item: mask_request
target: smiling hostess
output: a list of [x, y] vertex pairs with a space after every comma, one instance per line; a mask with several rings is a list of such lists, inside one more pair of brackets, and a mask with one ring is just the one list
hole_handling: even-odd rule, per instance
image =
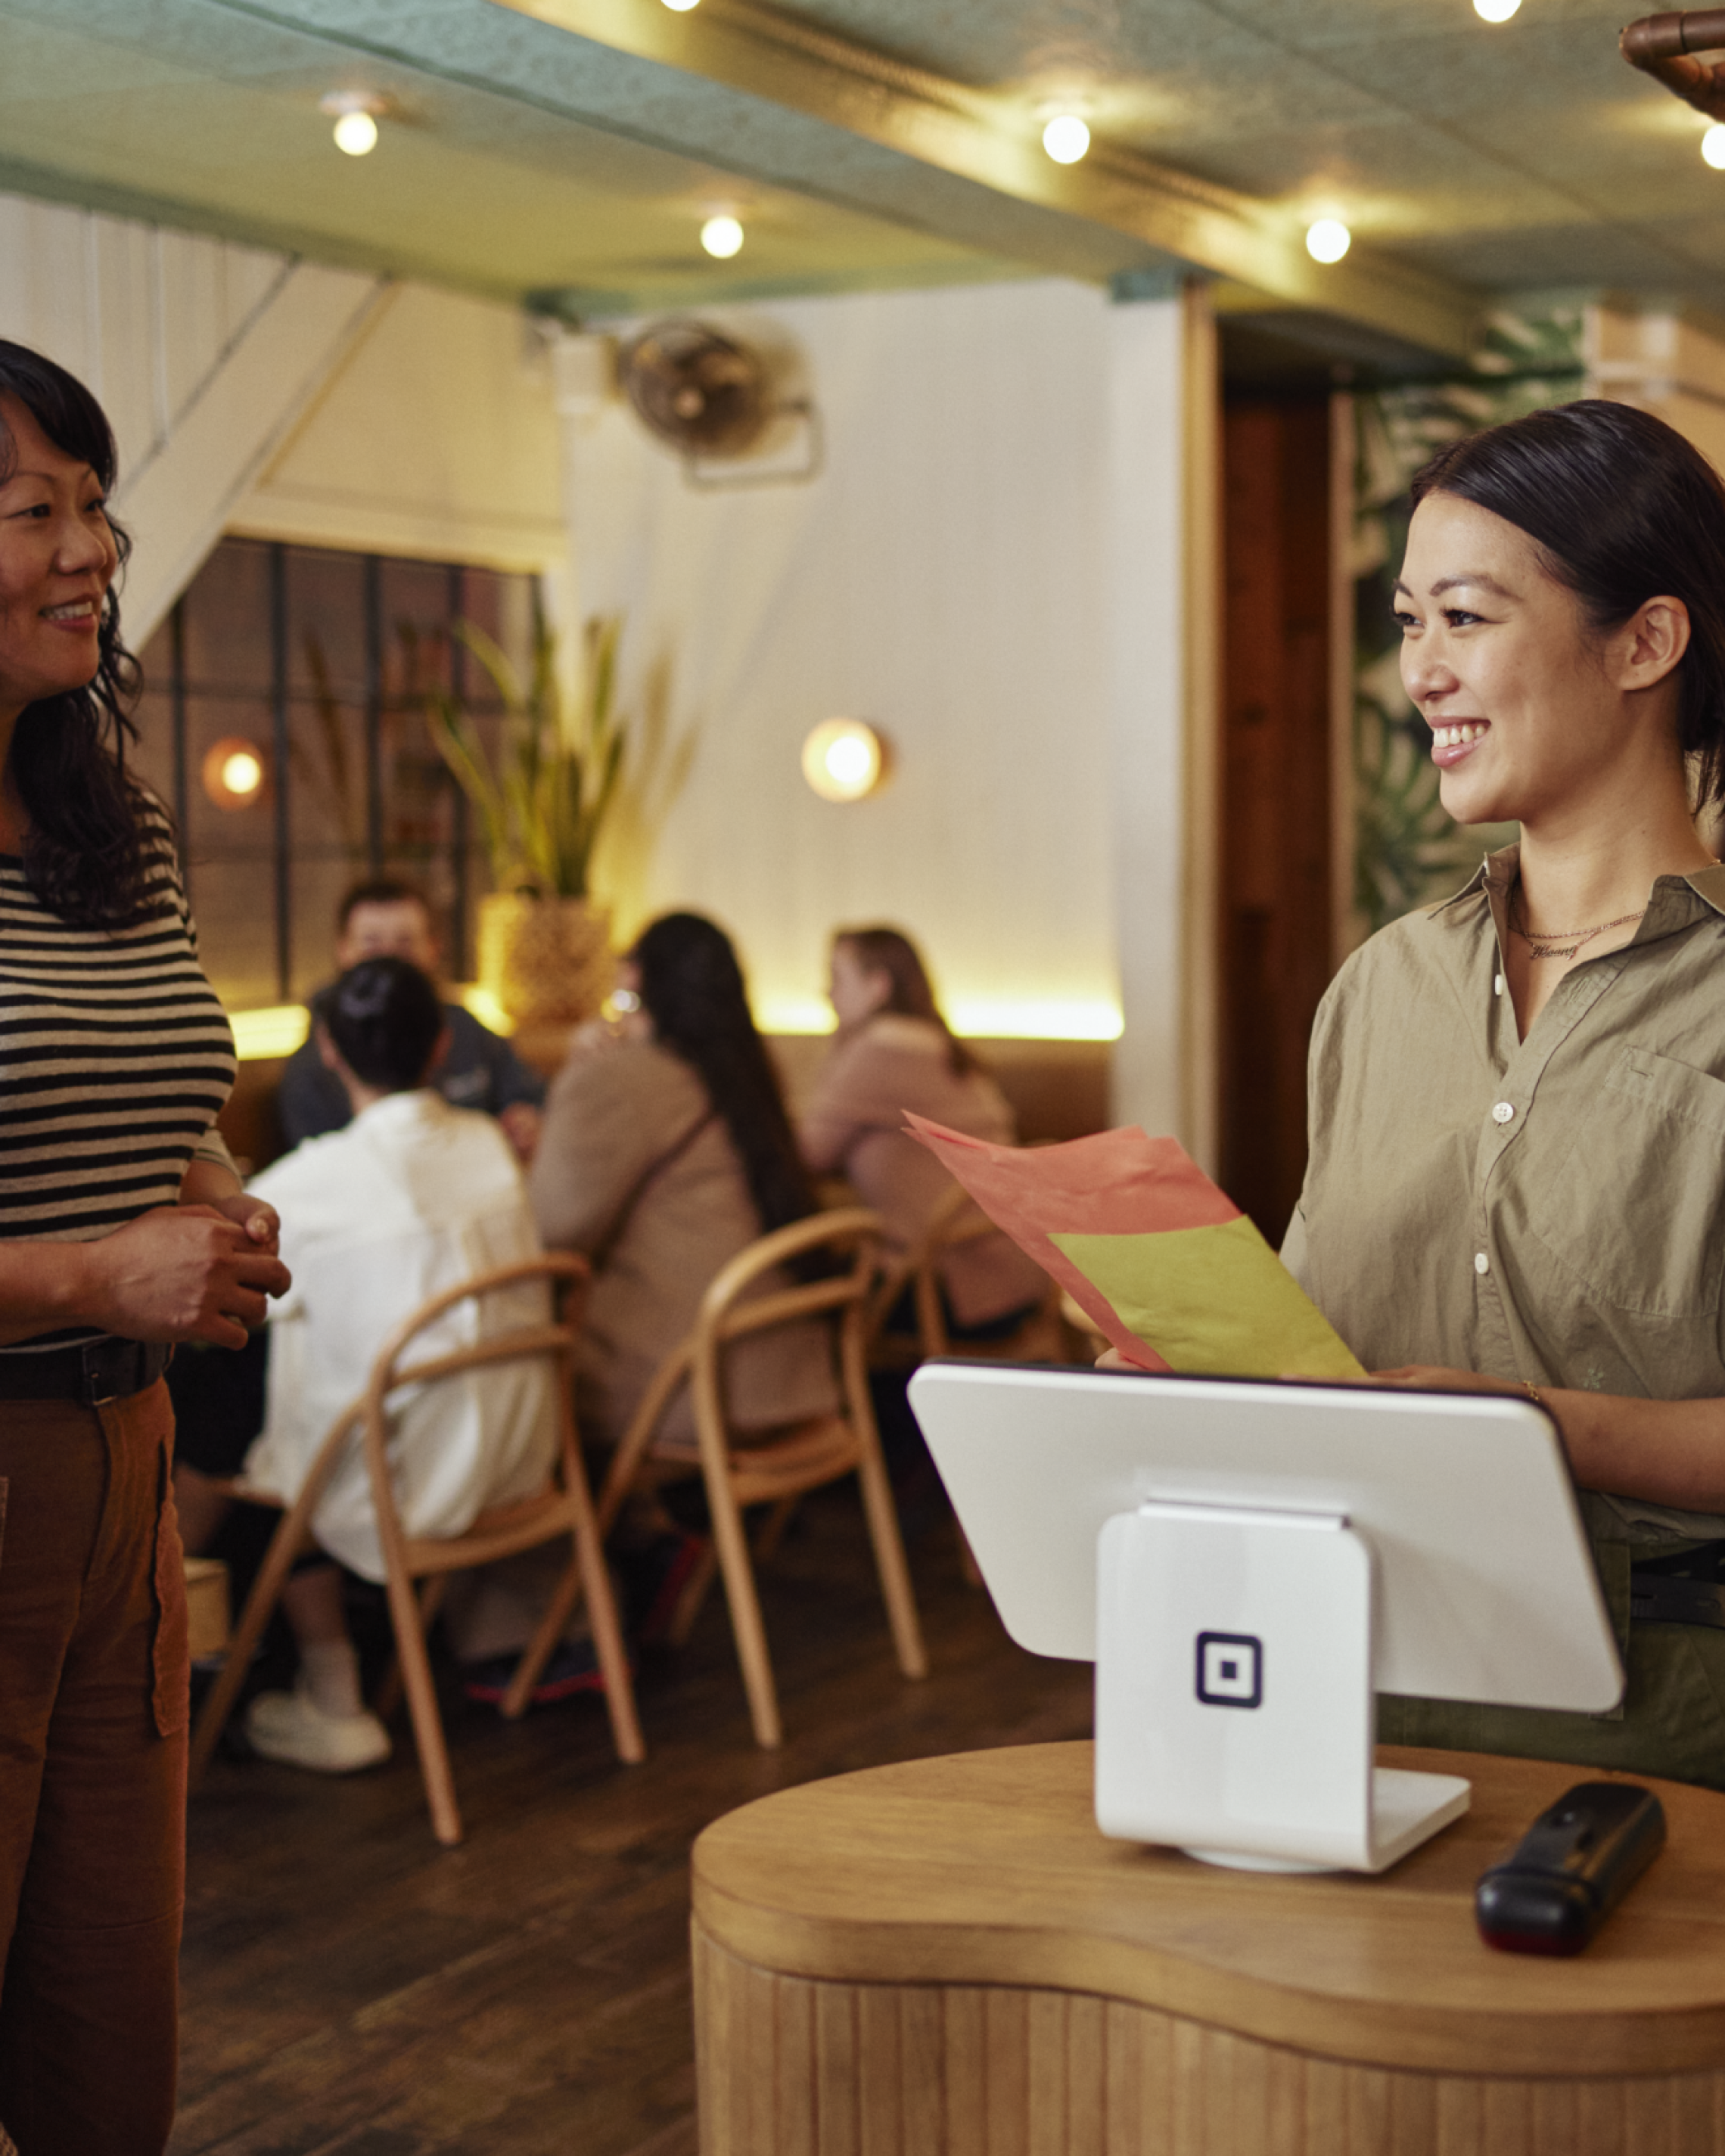
[[[1381, 932], [1343, 966], [1317, 1014], [1310, 1059], [1311, 1164], [1283, 1256], [1380, 1384], [1531, 1394], [1553, 1418], [1567, 1452], [1629, 1671], [1625, 1705], [1602, 1717], [1385, 1697], [1378, 1728], [1384, 1740], [1522, 1753], [1725, 1785], [1725, 874], [1697, 827], [1725, 789], [1725, 490], [1714, 470], [1671, 428], [1626, 405], [1588, 400], [1533, 414], [1446, 448], [1421, 471], [1398, 595], [1404, 683], [1431, 731], [1444, 808], [1463, 825], [1519, 821], [1520, 844], [1489, 856], [1462, 891]], [[1486, 1486], [1471, 1493], [1484, 1517], [1502, 1500]]]
[[172, 1342], [195, 1338], [239, 1348], [287, 1282], [271, 1209], [245, 1195], [212, 1126], [234, 1075], [232, 1033], [198, 963], [166, 814], [126, 767], [137, 669], [121, 642], [114, 584], [126, 544], [107, 511], [116, 453], [106, 420], [89, 391], [51, 361], [0, 341], [0, 2118], [24, 2156], [155, 2156], [165, 2145], [173, 2112], [188, 1678], [183, 1576], [170, 1481], [172, 1418], [162, 1373]]

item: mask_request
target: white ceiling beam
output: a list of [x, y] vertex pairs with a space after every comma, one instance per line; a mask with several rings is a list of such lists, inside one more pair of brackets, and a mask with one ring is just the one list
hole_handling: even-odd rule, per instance
[[227, 348], [154, 450], [124, 478], [114, 506], [135, 543], [124, 586], [124, 629], [131, 649], [142, 649], [223, 534], [229, 515], [306, 409], [350, 353], [391, 287], [388, 280], [299, 262], [290, 266], [234, 342]]
[[[755, 0], [704, 0], [691, 12], [675, 13], [656, 0], [496, 0], [493, 3], [617, 50], [684, 70], [814, 117], [1004, 195], [1129, 235], [1199, 270], [1254, 287], [1282, 305], [1325, 311], [1455, 358], [1469, 356], [1483, 303], [1475, 293], [1357, 244], [1341, 264], [1319, 265], [1305, 250], [1303, 223], [1286, 212], [1100, 141], [1077, 166], [1059, 167], [1040, 149], [1039, 116], [1021, 99], [961, 84], [896, 60]], [[1025, 258], [1059, 270], [1041, 236], [1026, 240]]]

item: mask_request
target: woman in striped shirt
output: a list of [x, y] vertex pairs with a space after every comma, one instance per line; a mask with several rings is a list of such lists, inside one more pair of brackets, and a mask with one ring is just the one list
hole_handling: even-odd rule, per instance
[[238, 1348], [286, 1284], [270, 1209], [245, 1197], [212, 1125], [234, 1075], [231, 1032], [198, 963], [165, 816], [124, 767], [136, 667], [121, 644], [112, 583], [126, 546], [105, 512], [116, 461], [113, 437], [95, 399], [63, 369], [0, 341], [0, 2113], [24, 2155], [152, 2156], [172, 2125], [187, 1704], [183, 1587], [171, 1493], [172, 1414], [161, 1376], [172, 1342], [197, 1338]]

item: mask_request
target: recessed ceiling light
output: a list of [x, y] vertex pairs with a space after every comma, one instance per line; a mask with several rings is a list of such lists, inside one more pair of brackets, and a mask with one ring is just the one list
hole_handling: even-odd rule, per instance
[[699, 0], [663, 0], [663, 4], [674, 12], [690, 12], [699, 3]]
[[1090, 128], [1083, 117], [1070, 112], [1056, 113], [1045, 122], [1041, 139], [1046, 154], [1055, 162], [1069, 166], [1081, 161], [1088, 151], [1091, 139]]
[[745, 235], [742, 225], [734, 215], [721, 213], [709, 217], [701, 226], [700, 238], [702, 247], [710, 255], [721, 259], [728, 259], [737, 255], [743, 246]]
[[1725, 170], [1725, 125], [1715, 124], [1706, 130], [1701, 140], [1701, 153], [1705, 162], [1714, 169]]
[[388, 110], [388, 100], [378, 93], [362, 90], [341, 90], [329, 93], [320, 100], [321, 110], [335, 120], [334, 139], [337, 147], [347, 155], [357, 157], [368, 154], [376, 146], [378, 138], [377, 118]]
[[1476, 14], [1484, 20], [1493, 24], [1505, 23], [1516, 14], [1522, 0], [1472, 0]]
[[1327, 264], [1339, 262], [1348, 252], [1351, 244], [1351, 232], [1345, 223], [1332, 217], [1317, 219], [1308, 228], [1306, 236], [1307, 252], [1318, 262]]
[[813, 728], [803, 743], [801, 761], [804, 779], [819, 797], [829, 802], [846, 803], [860, 799], [874, 789], [881, 778], [885, 760], [882, 741], [873, 727], [860, 721], [830, 718]]

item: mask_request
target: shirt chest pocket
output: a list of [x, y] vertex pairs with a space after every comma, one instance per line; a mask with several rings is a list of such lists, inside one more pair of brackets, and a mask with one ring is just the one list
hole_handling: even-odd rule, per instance
[[1647, 1050], [1625, 1048], [1574, 1130], [1574, 1145], [1554, 1171], [1541, 1171], [1525, 1192], [1528, 1217], [1535, 1235], [1601, 1303], [1651, 1317], [1713, 1317], [1718, 1312], [1725, 1262], [1725, 1081]]

